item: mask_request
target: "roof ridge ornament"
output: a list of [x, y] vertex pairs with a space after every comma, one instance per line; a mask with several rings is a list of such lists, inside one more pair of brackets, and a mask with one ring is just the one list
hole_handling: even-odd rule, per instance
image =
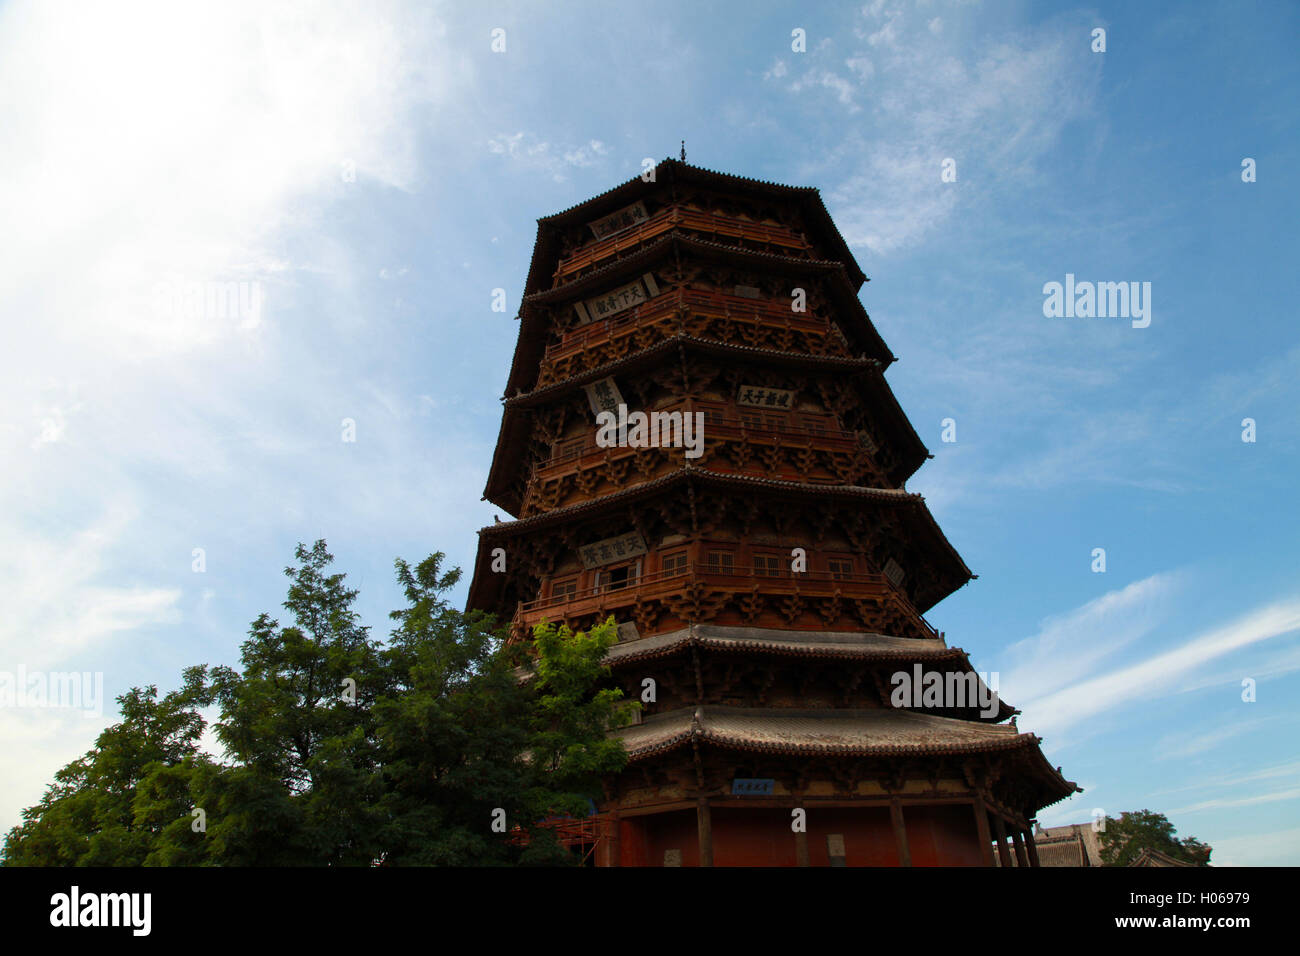
[[685, 143], [684, 138], [681, 142], [680, 160], [684, 163], [686, 162], [686, 156]]

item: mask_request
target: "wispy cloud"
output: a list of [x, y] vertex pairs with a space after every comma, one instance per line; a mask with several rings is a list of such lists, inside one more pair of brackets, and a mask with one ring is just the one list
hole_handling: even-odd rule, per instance
[[[0, 7], [0, 312], [8, 318], [0, 369], [0, 566], [9, 585], [0, 635], [0, 667], [76, 668], [133, 631], [141, 654], [107, 681], [110, 690], [159, 665], [146, 654], [149, 628], [177, 623], [186, 605], [171, 568], [189, 571], [190, 539], [203, 526], [235, 526], [256, 534], [270, 514], [287, 521], [319, 499], [304, 473], [315, 429], [336, 440], [340, 412], [320, 408], [338, 388], [339, 372], [329, 353], [287, 333], [307, 285], [329, 303], [346, 302], [363, 275], [347, 234], [331, 230], [323, 211], [360, 191], [410, 190], [418, 181], [416, 120], [429, 106], [445, 101], [473, 70], [440, 40], [447, 32], [436, 12], [415, 4], [379, 3], [364, 10], [322, 2], [286, 7], [237, 0], [209, 4], [135, 3], [67, 8], [19, 1]], [[57, 766], [87, 749], [95, 736], [84, 720], [54, 711], [0, 713], [0, 830], [37, 797]], [[392, 504], [392, 488], [410, 487], [409, 476], [377, 469], [334, 486], [339, 497], [359, 488]], [[233, 288], [263, 296], [258, 316], [208, 306], [204, 294]], [[312, 317], [317, 331], [331, 322], [330, 311], [317, 308]]]
[[1183, 807], [1176, 808], [1170, 812], [1176, 814], [1190, 813], [1207, 810], [1249, 806], [1296, 799], [1300, 797], [1300, 787], [1243, 797], [1233, 798], [1215, 798]]
[[1216, 839], [1213, 843], [1212, 864], [1218, 867], [1245, 866], [1293, 866], [1300, 857], [1300, 827], [1282, 830], [1270, 829], [1264, 832], [1242, 836]]
[[[1165, 573], [1151, 576], [1102, 595], [1075, 609], [1046, 620], [1038, 633], [1009, 646], [1004, 653], [1010, 664], [1002, 671], [1000, 689], [1011, 699], [1018, 702], [1039, 700], [1073, 684], [1107, 658], [1149, 634], [1164, 621], [1178, 594], [1186, 586], [1185, 574]], [[1033, 716], [1038, 717], [1040, 708], [1034, 707]], [[1028, 713], [1025, 703], [1017, 703]]]
[[[979, 170], [985, 193], [993, 182], [1024, 182], [1058, 143], [1065, 126], [1090, 110], [1099, 74], [1065, 24], [1057, 22], [998, 38], [997, 43], [971, 42], [971, 35], [917, 9], [865, 6], [854, 32], [859, 45], [844, 51], [829, 42], [806, 54], [783, 58], [763, 74], [767, 82], [782, 84], [787, 92], [805, 97], [825, 93], [850, 114], [865, 108], [872, 121], [855, 127], [821, 165], [832, 173], [842, 161], [849, 172], [827, 191], [847, 241], [880, 256], [912, 248], [956, 214], [966, 182], [962, 169]], [[948, 158], [956, 162], [957, 182], [941, 182], [941, 164]]]
[[1181, 734], [1168, 737], [1157, 744], [1157, 759], [1187, 758], [1216, 749], [1222, 744], [1244, 734], [1256, 732], [1262, 726], [1277, 720], [1277, 716], [1238, 722], [1209, 732], [1191, 737]]
[[1226, 625], [1201, 634], [1170, 650], [1086, 680], [1076, 680], [1072, 685], [1028, 701], [1022, 709], [1034, 715], [1034, 727], [1049, 733], [1065, 731], [1095, 716], [1175, 691], [1194, 669], [1232, 652], [1300, 629], [1300, 601], [1289, 600], [1255, 610]]
[[564, 182], [571, 171], [594, 166], [608, 156], [609, 148], [601, 141], [593, 139], [573, 147], [558, 147], [529, 133], [517, 132], [512, 134], [501, 134], [488, 139], [487, 148], [489, 153], [511, 159], [518, 167], [541, 171], [557, 182]]

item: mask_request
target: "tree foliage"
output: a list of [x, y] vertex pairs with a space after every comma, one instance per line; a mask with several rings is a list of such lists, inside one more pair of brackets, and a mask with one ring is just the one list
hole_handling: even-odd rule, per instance
[[1098, 835], [1100, 855], [1104, 866], [1128, 866], [1147, 848], [1159, 851], [1175, 859], [1199, 866], [1208, 866], [1212, 848], [1191, 836], [1180, 840], [1175, 837], [1176, 829], [1164, 814], [1144, 809], [1139, 811], [1122, 813], [1118, 818], [1108, 817], [1105, 822], [1105, 829]]
[[[156, 687], [132, 690], [118, 698], [123, 720], [102, 733], [91, 751], [59, 772], [44, 797], [5, 838], [5, 865], [499, 865], [573, 862], [538, 821], [557, 815], [585, 816], [601, 793], [601, 776], [622, 768], [626, 758], [621, 742], [605, 733], [625, 719], [630, 706], [606, 683], [605, 651], [616, 638], [612, 621], [585, 634], [545, 625], [537, 629], [534, 651], [507, 644], [489, 616], [453, 609], [443, 597], [460, 579], [459, 569], [442, 571], [444, 555], [436, 552], [414, 567], [398, 558], [395, 573], [407, 603], [390, 615], [394, 623], [388, 642], [374, 641], [354, 610], [357, 591], [347, 588], [323, 542], [298, 546], [288, 569], [287, 625], [263, 613], [252, 622], [238, 667], [188, 667], [181, 689], [159, 699]], [[200, 709], [215, 705], [221, 713], [213, 728], [225, 755], [219, 762], [198, 748], [205, 725]], [[503, 810], [509, 833], [491, 826]]]

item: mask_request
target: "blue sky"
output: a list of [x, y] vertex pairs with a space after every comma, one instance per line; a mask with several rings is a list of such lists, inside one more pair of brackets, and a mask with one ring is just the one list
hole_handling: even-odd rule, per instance
[[[1300, 863], [1300, 580], [1296, 567], [1300, 336], [1289, 313], [1297, 299], [1299, 11], [1290, 4], [873, 3], [853, 4], [394, 4], [45, 5], [0, 4], [0, 512], [0, 671], [102, 671], [108, 696], [150, 682], [171, 689], [185, 664], [233, 662], [251, 619], [279, 609], [294, 542], [326, 537], [378, 635], [400, 599], [391, 562], [440, 550], [465, 568], [496, 509], [482, 501], [536, 220], [612, 187], [686, 143], [692, 164], [819, 189], [868, 277], [861, 299], [898, 360], [887, 377], [933, 457], [911, 481], [979, 579], [935, 607], [928, 619], [989, 672], [1083, 794], [1039, 816], [1047, 826], [1143, 807], [1166, 812], [1181, 832], [1214, 844], [1216, 864]], [[115, 716], [48, 709], [0, 708], [0, 830]], [[1043, 316], [1043, 286], [1071, 273], [1081, 280], [1151, 282], [1152, 322]], [[257, 284], [259, 309], [188, 312], [165, 291], [226, 282]], [[490, 311], [493, 289], [507, 290], [508, 312]], [[957, 182], [940, 181], [944, 159], [956, 160]], [[342, 419], [356, 421], [356, 442], [341, 442]], [[1242, 419], [1256, 420], [1256, 442], [1242, 442]], [[1257, 182], [1242, 182], [1244, 158], [1256, 160]], [[490, 50], [492, 29], [505, 29], [505, 52]], [[943, 419], [955, 420], [956, 442], [940, 441]], [[1106, 549], [1106, 572], [1093, 572], [1093, 548]], [[791, 50], [793, 29], [806, 31], [806, 53]], [[1106, 52], [1091, 51], [1096, 27], [1106, 29]]]

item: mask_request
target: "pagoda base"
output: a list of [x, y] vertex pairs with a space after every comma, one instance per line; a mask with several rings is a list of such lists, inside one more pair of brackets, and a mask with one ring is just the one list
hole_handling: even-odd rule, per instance
[[[808, 866], [990, 866], [996, 860], [996, 850], [983, 847], [972, 801], [892, 806], [888, 803], [817, 805], [806, 801], [806, 831], [792, 830], [792, 807], [743, 798], [709, 800], [706, 807], [691, 804], [644, 813], [606, 817], [605, 838], [597, 845], [594, 857], [596, 866], [688, 866], [781, 867]], [[1016, 834], [1023, 840], [1032, 839], [1032, 834]]]

